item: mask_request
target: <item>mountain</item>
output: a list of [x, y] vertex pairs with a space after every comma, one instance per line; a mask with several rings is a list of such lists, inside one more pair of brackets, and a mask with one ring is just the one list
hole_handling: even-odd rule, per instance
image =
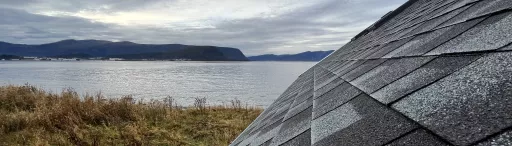
[[[5, 42], [0, 42], [0, 54], [5, 54], [21, 56], [49, 57], [62, 56], [71, 56], [94, 57], [110, 57], [114, 56], [123, 57], [133, 57], [133, 59], [176, 59], [174, 58], [207, 61], [245, 61], [249, 60], [245, 56], [239, 49], [233, 48], [210, 46], [193, 46], [178, 44], [139, 44], [125, 41], [123, 42], [115, 42], [100, 40], [71, 40], [64, 40], [52, 43], [37, 45], [14, 44]], [[150, 57], [148, 58], [140, 58], [142, 57]]]
[[0, 60], [4, 59], [8, 60], [15, 59], [21, 59], [24, 57], [12, 55], [4, 55], [0, 54]]
[[197, 61], [249, 61], [243, 54], [240, 50], [232, 48], [227, 48], [211, 46], [188, 46], [183, 49], [172, 50], [167, 52], [148, 53], [117, 55], [106, 56], [108, 57], [115, 58], [122, 58], [130, 60], [155, 59], [156, 60], [181, 59], [189, 59]]
[[333, 50], [328, 50], [330, 51], [311, 51], [303, 52], [298, 54], [294, 54], [278, 55], [270, 54], [255, 56], [248, 57], [249, 60], [252, 61], [319, 61], [333, 52]]
[[72, 54], [66, 54], [54, 56], [51, 56], [51, 58], [79, 58], [86, 59], [94, 57], [88, 54], [82, 53], [74, 53]]

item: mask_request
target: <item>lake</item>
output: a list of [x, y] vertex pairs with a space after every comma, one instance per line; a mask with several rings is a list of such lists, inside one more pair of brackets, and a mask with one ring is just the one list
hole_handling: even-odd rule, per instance
[[238, 99], [249, 105], [267, 107], [301, 74], [315, 64], [315, 62], [182, 62], [160, 61], [133, 62], [129, 61], [80, 61], [60, 62], [54, 61], [50, 62], [40, 61], [0, 61], [0, 85], [22, 85], [27, 83], [55, 93], [60, 92], [65, 88], [72, 88], [80, 94], [85, 95], [86, 93], [95, 94], [99, 92], [109, 97], [117, 98], [127, 95], [131, 95], [135, 98], [147, 101], [151, 99], [160, 100], [168, 96], [175, 98], [181, 105], [188, 105], [193, 104], [193, 99], [197, 97], [206, 97], [209, 104], [224, 104], [233, 99]]

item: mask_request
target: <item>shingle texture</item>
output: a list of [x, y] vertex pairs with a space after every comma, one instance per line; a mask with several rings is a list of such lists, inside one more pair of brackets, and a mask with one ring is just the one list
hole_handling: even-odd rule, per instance
[[375, 146], [379, 145], [400, 146], [418, 145], [433, 146], [455, 145], [502, 146], [512, 145], [512, 0], [410, 0], [396, 10], [390, 13], [355, 37], [348, 43], [304, 73], [232, 142], [232, 146], [263, 145], [275, 146], [279, 145], [356, 146]]

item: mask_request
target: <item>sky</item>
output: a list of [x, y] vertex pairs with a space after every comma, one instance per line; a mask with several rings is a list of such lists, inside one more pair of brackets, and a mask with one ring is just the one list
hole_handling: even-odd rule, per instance
[[292, 54], [306, 51], [335, 50], [347, 43], [354, 36], [375, 22], [388, 12], [395, 9], [408, 0], [0, 0], [0, 41], [23, 44], [41, 44], [54, 42], [66, 39], [90, 39], [116, 41], [128, 41], [145, 44], [168, 44], [209, 45], [238, 48], [247, 55], [272, 54]]

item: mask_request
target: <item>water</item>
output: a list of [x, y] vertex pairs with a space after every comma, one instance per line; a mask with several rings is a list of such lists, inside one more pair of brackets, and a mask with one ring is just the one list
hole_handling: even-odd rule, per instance
[[99, 61], [48, 62], [40, 61], [0, 61], [0, 85], [12, 84], [17, 85], [28, 83], [52, 92], [59, 92], [66, 88], [72, 88], [82, 95], [87, 93], [94, 94], [100, 92], [109, 97], [117, 98], [126, 95], [133, 95], [134, 98], [147, 100], [152, 99], [160, 99], [170, 96], [176, 99], [183, 105], [191, 105], [194, 97], [206, 97], [209, 104], [223, 104], [235, 98], [251, 105], [266, 107], [272, 103], [299, 75], [314, 65], [314, 62], [171, 62], [167, 61], [157, 62]]

